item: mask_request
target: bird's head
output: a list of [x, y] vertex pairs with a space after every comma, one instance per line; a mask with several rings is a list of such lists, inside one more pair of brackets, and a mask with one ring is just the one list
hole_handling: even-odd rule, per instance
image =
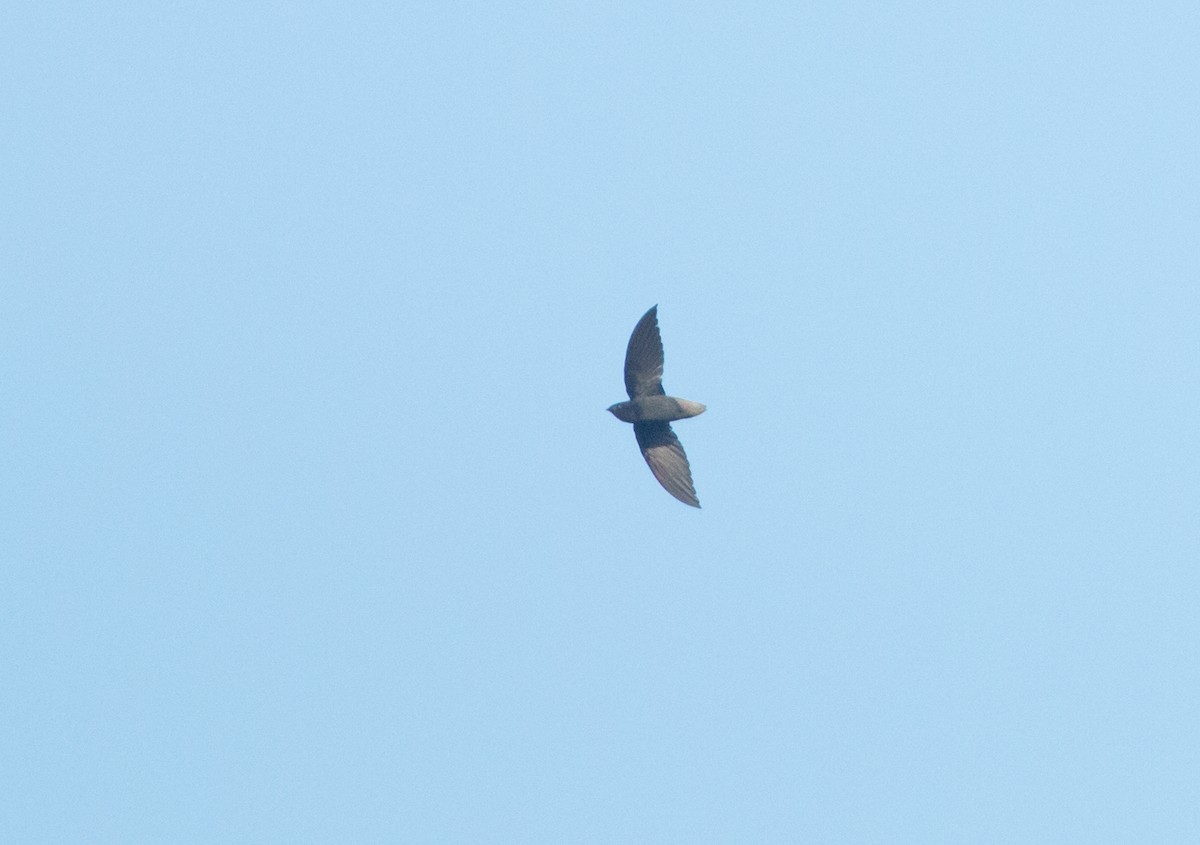
[[607, 410], [620, 420], [627, 422], [634, 422], [633, 409], [633, 402], [619, 402], [608, 407]]

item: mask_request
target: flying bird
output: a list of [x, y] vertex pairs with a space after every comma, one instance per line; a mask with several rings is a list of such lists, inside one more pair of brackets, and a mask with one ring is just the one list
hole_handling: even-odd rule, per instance
[[639, 320], [630, 338], [626, 353], [624, 375], [629, 400], [614, 404], [607, 409], [621, 421], [633, 424], [635, 437], [643, 456], [659, 483], [678, 500], [693, 507], [700, 507], [693, 484], [688, 459], [680, 442], [670, 426], [670, 422], [699, 415], [707, 409], [703, 404], [666, 395], [661, 383], [664, 361], [664, 352], [657, 321], [657, 304]]

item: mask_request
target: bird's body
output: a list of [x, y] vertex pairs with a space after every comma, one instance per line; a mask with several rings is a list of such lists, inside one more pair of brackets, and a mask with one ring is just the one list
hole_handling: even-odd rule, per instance
[[607, 409], [620, 420], [633, 424], [636, 440], [648, 465], [662, 486], [678, 500], [694, 507], [700, 507], [694, 488], [687, 457], [669, 422], [696, 416], [704, 412], [704, 404], [666, 395], [661, 383], [664, 355], [654, 305], [639, 321], [632, 334], [627, 348], [625, 364], [625, 380], [629, 401], [617, 403]]
[[635, 398], [629, 401], [616, 404], [608, 409], [620, 420], [631, 423], [654, 421], [667, 422], [694, 417], [707, 410], [703, 404], [664, 395], [656, 395]]

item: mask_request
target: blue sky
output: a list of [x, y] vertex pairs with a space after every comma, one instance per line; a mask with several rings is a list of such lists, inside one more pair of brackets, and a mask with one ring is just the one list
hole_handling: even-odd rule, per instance
[[[724, 4], [47, 4], [13, 5], [0, 15], [5, 108], [0, 113], [0, 370], [4, 484], [0, 493], [0, 825], [13, 842], [1187, 842], [1200, 838], [1200, 331], [1200, 16], [1194, 4]], [[678, 425], [704, 510], [681, 506], [654, 483], [627, 428], [603, 410], [621, 398], [624, 343], [640, 314], [657, 302], [666, 350], [665, 387], [710, 409]]]

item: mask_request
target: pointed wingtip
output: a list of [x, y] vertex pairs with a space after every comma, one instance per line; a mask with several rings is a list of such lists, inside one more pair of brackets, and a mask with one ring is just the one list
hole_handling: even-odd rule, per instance
[[687, 491], [682, 490], [677, 491], [668, 487], [664, 484], [664, 488], [678, 501], [690, 507], [701, 509], [701, 506], [697, 498], [693, 494], [689, 499]]

